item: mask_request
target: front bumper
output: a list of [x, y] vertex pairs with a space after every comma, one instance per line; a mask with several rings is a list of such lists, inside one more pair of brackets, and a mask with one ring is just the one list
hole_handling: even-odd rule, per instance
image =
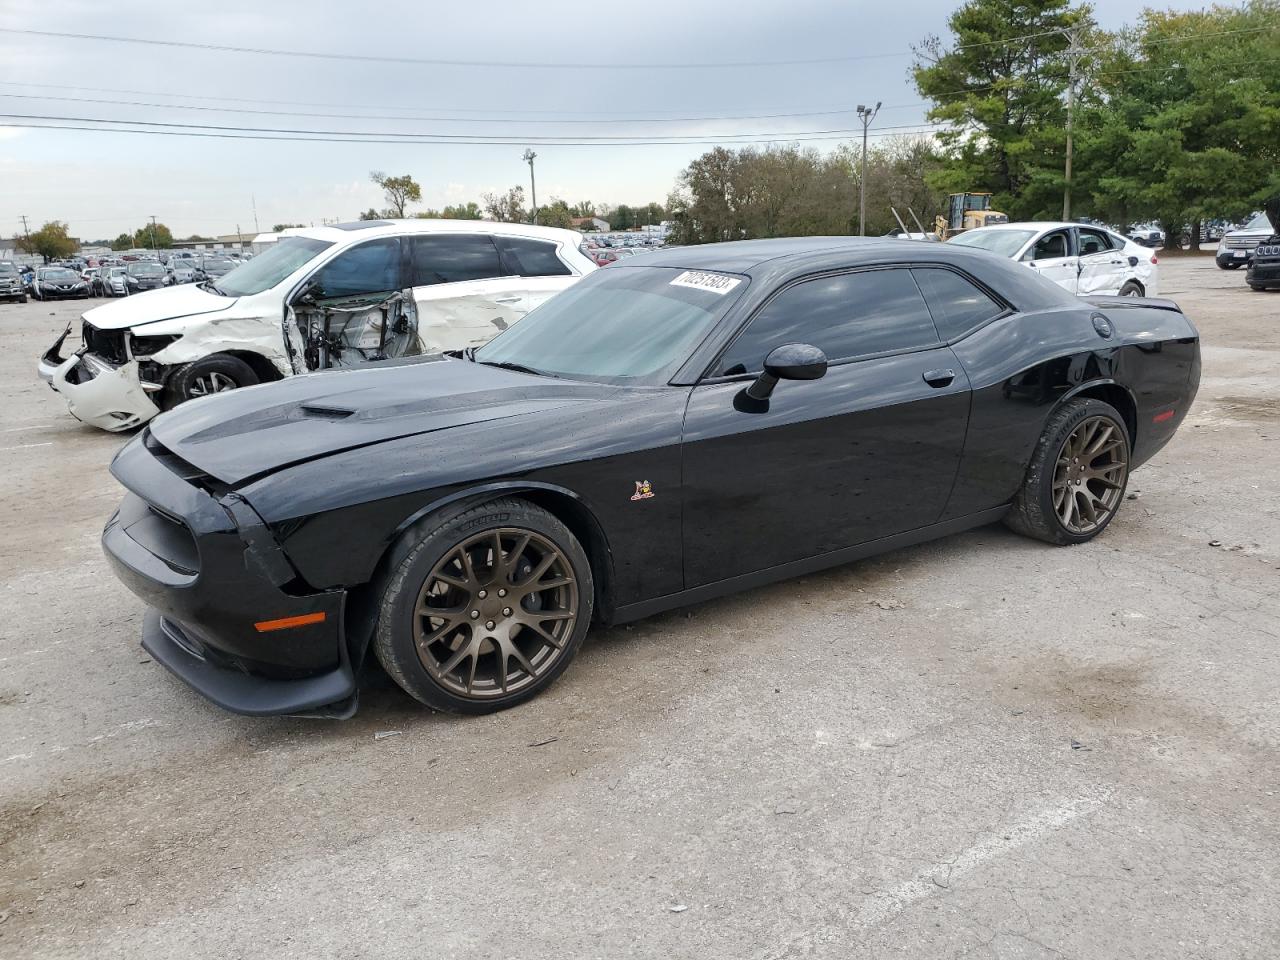
[[87, 298], [89, 294], [87, 286], [76, 289], [61, 289], [41, 287], [37, 296], [41, 299], [47, 300], [60, 299], [80, 299]]
[[1253, 285], [1259, 285], [1269, 287], [1280, 287], [1280, 261], [1274, 260], [1259, 261], [1255, 259], [1250, 265], [1246, 274], [1246, 281]]
[[1215, 259], [1219, 267], [1230, 265], [1242, 265], [1251, 262], [1253, 255], [1252, 249], [1239, 249], [1221, 248], [1215, 254]]
[[140, 380], [137, 360], [115, 365], [82, 349], [65, 359], [60, 352], [71, 328], [69, 324], [67, 329], [39, 360], [37, 366], [38, 375], [67, 400], [69, 412], [82, 422], [112, 432], [135, 429], [161, 412], [150, 396], [156, 391], [146, 389]]
[[[103, 548], [118, 578], [150, 607], [144, 625], [142, 645], [159, 662], [207, 699], [232, 712], [255, 716], [302, 713], [334, 717], [349, 716], [355, 710], [356, 679], [344, 636], [345, 590], [308, 591], [253, 508], [235, 493], [213, 495], [197, 484], [198, 471], [169, 454], [145, 432], [126, 445], [112, 462], [112, 472], [129, 491], [103, 531]], [[310, 621], [296, 627], [263, 631], [258, 624], [300, 617]]]

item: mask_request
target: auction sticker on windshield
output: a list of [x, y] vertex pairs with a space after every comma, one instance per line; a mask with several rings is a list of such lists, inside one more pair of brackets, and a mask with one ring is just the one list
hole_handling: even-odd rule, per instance
[[686, 287], [703, 290], [722, 295], [726, 294], [740, 284], [741, 279], [716, 273], [697, 271], [685, 271], [671, 281], [669, 285]]

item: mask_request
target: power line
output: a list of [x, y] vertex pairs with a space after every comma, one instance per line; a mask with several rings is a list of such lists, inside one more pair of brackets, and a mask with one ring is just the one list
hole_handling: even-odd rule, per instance
[[54, 96], [42, 94], [22, 94], [0, 93], [0, 98], [42, 100], [153, 108], [190, 110], [206, 112], [344, 119], [487, 124], [545, 124], [549, 123], [598, 124], [631, 124], [783, 119], [851, 114], [856, 111], [852, 108], [767, 114], [750, 114], [668, 117], [637, 119], [607, 118], [597, 119], [566, 118], [534, 119], [514, 119], [432, 116], [370, 116], [358, 114], [323, 113], [235, 108], [80, 97]]
[[[528, 145], [529, 139], [493, 140], [404, 140], [372, 139], [358, 136], [336, 137], [306, 137], [275, 135], [200, 132], [202, 128], [177, 131], [46, 123], [6, 122], [4, 126], [27, 129], [64, 130], [240, 140], [310, 143], [348, 143], [426, 145], [504, 145], [509, 146]], [[564, 140], [538, 144], [546, 146], [585, 147], [666, 146], [713, 146], [727, 144], [738, 146], [847, 139], [844, 135], [835, 136], [821, 135], [775, 136], [769, 139], [747, 140], [728, 140], [724, 139], [672, 141], [636, 140], [629, 142], [596, 142]], [[924, 135], [934, 132], [928, 128], [908, 132]], [[872, 137], [901, 135], [891, 132], [870, 134]]]
[[[0, 113], [0, 118], [119, 125], [153, 128], [265, 134], [285, 134], [300, 137], [344, 136], [386, 138], [384, 142], [501, 143], [547, 143], [552, 145], [571, 138], [542, 134], [515, 139], [507, 135], [446, 134], [252, 127], [233, 125], [194, 124], [57, 115]], [[719, 143], [742, 138], [786, 138], [857, 133], [853, 128], [797, 131], [771, 131], [721, 135]], [[607, 136], [583, 136], [576, 138], [588, 144], [636, 140], [638, 136], [611, 135]], [[663, 136], [646, 136], [650, 141], [679, 143], [700, 137], [706, 138], [706, 133]], [[916, 128], [921, 124], [881, 128], [886, 131]]]
[[[746, 68], [815, 65], [906, 57], [915, 55], [915, 50], [799, 59], [670, 63], [604, 63], [446, 59], [403, 57], [379, 54], [359, 54], [265, 48], [187, 41], [0, 27], [0, 32], [29, 36], [169, 47], [244, 54], [346, 61], [474, 68], [508, 67], [526, 69], [611, 69], [626, 70]], [[950, 49], [955, 50], [1016, 43], [1058, 33], [1055, 29], [1020, 36], [958, 45]]]

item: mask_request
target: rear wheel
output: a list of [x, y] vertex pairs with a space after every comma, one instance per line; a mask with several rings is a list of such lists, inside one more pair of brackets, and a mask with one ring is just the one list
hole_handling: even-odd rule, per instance
[[1122, 417], [1113, 406], [1092, 398], [1075, 398], [1064, 403], [1050, 416], [1034, 452], [1023, 484], [1006, 519], [1006, 524], [1019, 533], [1056, 544], [1081, 544], [1095, 538], [1111, 521], [1124, 497], [1128, 477], [1131, 439]]
[[374, 644], [375, 654], [393, 679], [409, 694], [433, 709], [475, 714], [497, 711], [530, 699], [551, 684], [577, 653], [590, 626], [594, 579], [585, 553], [573, 534], [552, 514], [518, 498], [488, 502], [444, 522], [421, 537], [395, 569], [383, 597]]
[[1140, 297], [1144, 295], [1144, 291], [1141, 285], [1135, 281], [1127, 281], [1119, 290], [1119, 296], [1125, 296]]
[[169, 378], [164, 391], [164, 408], [169, 409], [187, 400], [257, 384], [260, 378], [246, 362], [227, 354], [213, 354], [178, 368]]

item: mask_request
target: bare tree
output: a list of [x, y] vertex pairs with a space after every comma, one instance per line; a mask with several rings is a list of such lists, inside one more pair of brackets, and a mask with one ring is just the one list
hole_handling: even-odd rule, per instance
[[523, 222], [528, 218], [524, 206], [524, 192], [522, 186], [514, 186], [504, 194], [492, 193], [483, 194], [484, 207], [489, 219], [501, 222]]
[[388, 206], [387, 215], [397, 218], [405, 218], [408, 204], [421, 201], [421, 188], [411, 175], [390, 176], [380, 171], [373, 171], [370, 175], [370, 180], [383, 189]]

